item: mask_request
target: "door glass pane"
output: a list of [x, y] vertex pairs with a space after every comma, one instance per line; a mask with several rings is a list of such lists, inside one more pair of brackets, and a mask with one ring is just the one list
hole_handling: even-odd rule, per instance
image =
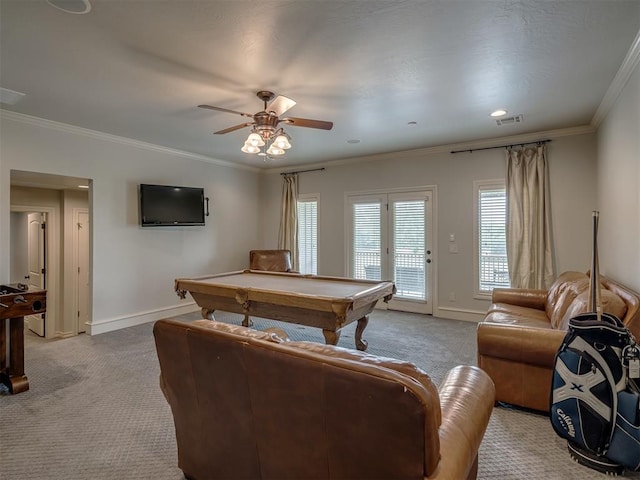
[[353, 244], [352, 267], [353, 277], [358, 279], [381, 280], [381, 205], [378, 203], [361, 203], [353, 204], [352, 208], [353, 234]]
[[414, 201], [398, 201], [393, 203], [393, 240], [394, 250], [393, 254], [394, 268], [394, 279], [397, 290], [396, 297], [419, 300], [425, 300], [425, 203], [423, 199]]

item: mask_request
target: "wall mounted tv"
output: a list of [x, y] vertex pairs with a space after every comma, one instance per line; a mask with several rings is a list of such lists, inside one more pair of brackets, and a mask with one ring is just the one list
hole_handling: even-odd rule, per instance
[[205, 218], [208, 214], [205, 210], [205, 199], [208, 204], [208, 198], [204, 198], [204, 188], [163, 185], [139, 184], [140, 223], [142, 227], [175, 226], [190, 226], [205, 225]]

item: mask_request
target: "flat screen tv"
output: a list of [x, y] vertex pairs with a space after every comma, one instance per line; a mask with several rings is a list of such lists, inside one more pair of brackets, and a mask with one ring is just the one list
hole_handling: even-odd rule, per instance
[[139, 189], [140, 223], [142, 227], [173, 226], [190, 226], [205, 225], [205, 200], [203, 188], [148, 184], [140, 184]]

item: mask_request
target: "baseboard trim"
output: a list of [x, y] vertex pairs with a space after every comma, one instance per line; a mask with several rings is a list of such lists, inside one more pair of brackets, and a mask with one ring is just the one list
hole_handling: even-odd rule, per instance
[[138, 313], [135, 314], [87, 323], [87, 328], [86, 333], [90, 335], [95, 335], [109, 332], [158, 320], [165, 318], [189, 313], [201, 310], [193, 301], [185, 305], [182, 304]]
[[75, 333], [71, 332], [56, 331], [55, 334], [55, 338], [62, 338], [60, 339], [70, 338], [77, 335]]
[[459, 320], [473, 322], [477, 323], [483, 320], [483, 319], [487, 312], [482, 312], [473, 310], [465, 309], [458, 309], [447, 307], [438, 307], [434, 315], [440, 318]]

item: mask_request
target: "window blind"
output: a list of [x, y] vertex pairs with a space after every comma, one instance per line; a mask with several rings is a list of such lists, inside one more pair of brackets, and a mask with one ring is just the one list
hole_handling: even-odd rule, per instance
[[423, 199], [418, 201], [397, 201], [393, 203], [394, 280], [397, 288], [397, 297], [421, 300], [425, 300], [425, 203]]
[[478, 191], [479, 199], [479, 232], [478, 236], [479, 248], [479, 288], [481, 292], [489, 292], [498, 287], [510, 287], [506, 249], [506, 192], [504, 187], [480, 187]]
[[299, 271], [304, 274], [310, 274], [317, 275], [317, 251], [318, 227], [317, 223], [318, 203], [316, 200], [303, 200], [297, 202], [298, 237]]
[[357, 203], [352, 206], [353, 210], [352, 214], [353, 241], [352, 270], [354, 278], [376, 280], [381, 280], [381, 203]]

